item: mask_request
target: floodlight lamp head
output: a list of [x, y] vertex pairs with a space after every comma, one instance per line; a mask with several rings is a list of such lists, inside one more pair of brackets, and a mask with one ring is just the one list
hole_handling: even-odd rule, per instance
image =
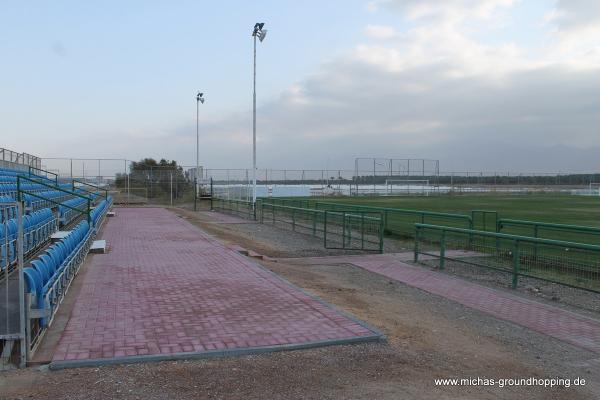
[[261, 43], [265, 38], [267, 33], [267, 30], [266, 29], [259, 31], [258, 37]]
[[198, 92], [197, 97], [197, 101], [200, 101], [203, 105], [204, 101], [203, 94], [202, 92]]
[[262, 30], [264, 26], [264, 23], [256, 23], [253, 30], [252, 36], [258, 36], [260, 39], [260, 35]]

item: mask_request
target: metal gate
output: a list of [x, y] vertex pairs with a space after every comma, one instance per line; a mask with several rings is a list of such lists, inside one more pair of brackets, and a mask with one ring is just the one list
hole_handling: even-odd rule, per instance
[[498, 212], [490, 210], [471, 210], [472, 224], [472, 229], [476, 230], [483, 231], [497, 232], [498, 224]]
[[325, 211], [324, 216], [324, 242], [325, 248], [332, 249], [357, 250], [383, 252], [384, 217], [382, 211], [353, 211]]

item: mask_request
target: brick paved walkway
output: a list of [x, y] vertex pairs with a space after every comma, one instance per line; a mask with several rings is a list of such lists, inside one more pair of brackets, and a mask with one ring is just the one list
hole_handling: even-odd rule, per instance
[[82, 288], [53, 357], [52, 365], [56, 367], [85, 364], [90, 360], [159, 355], [176, 355], [180, 353], [219, 353], [224, 350], [234, 350], [282, 346], [289, 348], [343, 341], [374, 340], [380, 337], [378, 333], [347, 317], [288, 283], [231, 249], [224, 247], [211, 236], [170, 212], [159, 208], [122, 208], [108, 223], [102, 236], [111, 248], [110, 253], [94, 255], [87, 269]]
[[457, 302], [466, 306], [561, 340], [585, 349], [600, 353], [600, 321], [556, 307], [524, 298], [503, 291], [490, 288], [421, 267], [410, 265], [404, 262], [412, 259], [413, 253], [346, 256], [318, 257], [299, 259], [286, 259], [290, 262], [305, 264], [327, 265], [338, 264], [351, 264], [406, 284]]

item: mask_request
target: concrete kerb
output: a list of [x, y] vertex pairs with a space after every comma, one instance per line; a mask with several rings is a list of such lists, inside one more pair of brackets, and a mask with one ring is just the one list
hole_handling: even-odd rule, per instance
[[372, 336], [357, 337], [300, 343], [296, 344], [286, 344], [270, 346], [252, 347], [233, 349], [204, 351], [200, 352], [184, 352], [180, 353], [122, 357], [101, 359], [53, 361], [49, 365], [49, 370], [58, 370], [71, 368], [92, 367], [111, 365], [167, 361], [220, 358], [227, 357], [236, 357], [286, 351], [299, 350], [338, 345], [352, 344], [374, 342], [382, 342], [381, 336], [377, 335], [371, 335]]

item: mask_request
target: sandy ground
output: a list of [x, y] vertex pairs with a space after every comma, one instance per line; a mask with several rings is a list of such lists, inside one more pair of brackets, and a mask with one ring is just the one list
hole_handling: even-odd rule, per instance
[[[0, 373], [0, 399], [197, 399], [206, 398], [229, 399], [522, 399], [594, 399], [600, 394], [600, 356], [463, 307], [457, 304], [351, 266], [302, 266], [279, 262], [262, 262], [265, 266], [299, 286], [382, 330], [388, 337], [387, 343], [341, 346], [237, 358], [154, 363], [49, 371], [43, 367]], [[191, 213], [184, 212], [187, 218], [223, 240], [272, 256], [291, 256], [317, 245], [299, 235], [278, 230], [257, 238], [249, 235], [245, 224], [214, 224], [194, 218]], [[564, 388], [476, 386], [446, 387], [435, 386], [434, 378], [517, 378], [542, 377], [585, 378], [586, 386]], [[294, 242], [287, 252], [283, 242]], [[278, 238], [269, 243], [267, 236]]]

